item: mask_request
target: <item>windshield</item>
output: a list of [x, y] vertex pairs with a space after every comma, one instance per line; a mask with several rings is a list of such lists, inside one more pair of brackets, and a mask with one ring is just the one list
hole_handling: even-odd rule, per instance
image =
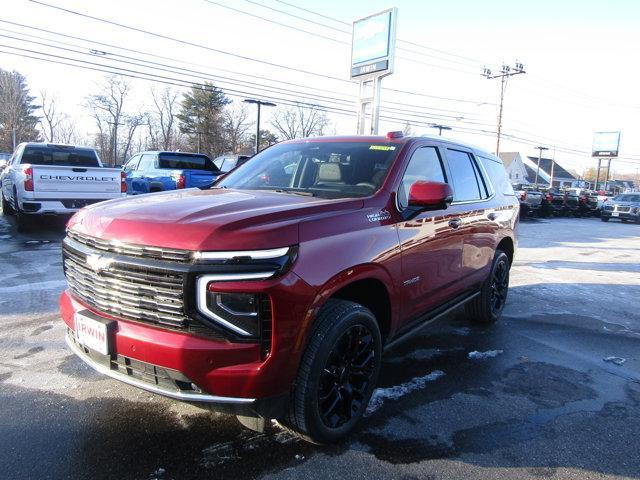
[[310, 195], [325, 198], [349, 198], [370, 196], [380, 188], [399, 149], [398, 145], [386, 143], [350, 142], [319, 142], [292, 143], [276, 145], [257, 155], [225, 177], [215, 186], [225, 188], [267, 190]]
[[183, 154], [175, 153], [161, 153], [159, 156], [159, 169], [188, 169], [197, 170], [218, 171], [218, 169], [206, 155]]
[[26, 146], [20, 161], [23, 164], [61, 166], [82, 167], [98, 167], [100, 166], [96, 152], [92, 149], [86, 148], [64, 147], [60, 147], [45, 145], [39, 146]]
[[634, 194], [622, 194], [624, 195], [619, 195], [613, 198], [614, 201], [623, 202], [640, 202], [640, 194], [632, 195]]

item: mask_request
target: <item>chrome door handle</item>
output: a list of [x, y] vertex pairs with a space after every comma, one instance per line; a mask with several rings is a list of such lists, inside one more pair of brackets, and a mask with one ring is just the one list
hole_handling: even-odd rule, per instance
[[449, 221], [449, 226], [455, 229], [459, 228], [462, 224], [462, 220], [458, 218], [456, 218]]

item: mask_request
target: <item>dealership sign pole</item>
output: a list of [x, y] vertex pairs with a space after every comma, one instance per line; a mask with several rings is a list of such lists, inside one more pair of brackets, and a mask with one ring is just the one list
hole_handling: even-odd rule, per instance
[[367, 117], [370, 117], [369, 134], [378, 134], [379, 113], [381, 82], [382, 78], [393, 73], [395, 48], [397, 9], [393, 8], [353, 21], [352, 48], [350, 76], [351, 80], [359, 82], [359, 100], [357, 134], [365, 134]]
[[599, 181], [601, 164], [603, 158], [608, 158], [607, 173], [604, 188], [606, 190], [610, 172], [611, 163], [612, 159], [618, 157], [621, 133], [618, 130], [613, 132], [596, 132], [593, 137], [592, 156], [598, 158], [598, 165], [596, 177], [596, 183], [595, 187], [597, 191]]

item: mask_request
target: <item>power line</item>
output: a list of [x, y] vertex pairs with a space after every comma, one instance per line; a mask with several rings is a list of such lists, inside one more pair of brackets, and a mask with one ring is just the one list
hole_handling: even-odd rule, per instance
[[[149, 35], [166, 40], [189, 46], [199, 48], [217, 53], [267, 65], [273, 67], [315, 76], [321, 78], [333, 80], [344, 83], [353, 84], [350, 81], [342, 78], [310, 71], [299, 68], [284, 65], [229, 52], [204, 45], [180, 39], [166, 35], [127, 25], [110, 20], [94, 16], [73, 10], [46, 3], [38, 0], [29, 0], [30, 2], [70, 14], [90, 19], [99, 22], [115, 26], [132, 31]], [[416, 93], [398, 89], [390, 89], [386, 88], [385, 90], [404, 94], [417, 95], [428, 97], [467, 103], [487, 103], [474, 100], [448, 98]]]
[[[146, 67], [151, 64], [158, 70], [182, 75], [191, 74], [202, 79], [211, 79], [216, 81], [233, 85], [250, 86], [266, 91], [281, 93], [301, 95], [347, 106], [354, 106], [353, 102], [325, 96], [313, 93], [297, 91], [280, 87], [265, 86], [256, 83], [198, 71], [124, 55], [116, 54], [106, 51], [99, 51], [105, 61], [114, 61], [113, 56], [126, 59], [127, 60], [116, 60], [122, 63]], [[416, 114], [422, 117], [439, 118], [452, 118], [458, 120], [464, 120], [473, 124], [473, 118], [469, 119], [470, 112], [463, 112], [446, 109], [430, 108], [399, 102], [389, 101], [384, 104], [394, 105], [407, 106], [427, 110], [418, 112], [414, 110], [403, 109], [402, 112], [406, 114]], [[61, 50], [95, 58], [96, 50], [88, 52], [81, 50], [80, 51], [36, 41], [0, 34], [0, 37], [23, 41], [50, 48]], [[35, 38], [77, 48], [83, 49], [84, 47], [67, 42], [62, 42], [37, 36], [16, 32], [10, 32], [23, 36]], [[433, 113], [432, 110], [456, 113], [456, 115], [448, 115], [440, 113]], [[389, 110], [398, 110], [388, 106]], [[0, 31], [7, 30], [0, 27]]]

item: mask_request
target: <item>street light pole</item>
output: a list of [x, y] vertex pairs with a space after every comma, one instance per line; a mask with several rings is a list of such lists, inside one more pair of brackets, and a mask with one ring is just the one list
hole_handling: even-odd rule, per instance
[[[540, 146], [535, 147], [540, 150], [539, 151], [539, 158], [538, 158], [536, 174], [535, 178], [535, 182], [534, 182], [537, 187], [538, 184], [538, 179], [542, 154], [542, 151], [547, 150], [548, 150], [548, 147]], [[554, 186], [550, 184], [549, 187], [550, 187]]]
[[255, 151], [256, 155], [259, 151], [260, 139], [260, 126], [261, 110], [261, 106], [265, 106], [274, 107], [277, 105], [276, 104], [269, 102], [253, 99], [245, 99], [244, 102], [257, 105], [257, 113], [256, 132]]
[[438, 129], [439, 131], [439, 136], [442, 136], [442, 131], [445, 130], [449, 131], [453, 128], [445, 125], [435, 124], [430, 124], [429, 127], [431, 128]]

